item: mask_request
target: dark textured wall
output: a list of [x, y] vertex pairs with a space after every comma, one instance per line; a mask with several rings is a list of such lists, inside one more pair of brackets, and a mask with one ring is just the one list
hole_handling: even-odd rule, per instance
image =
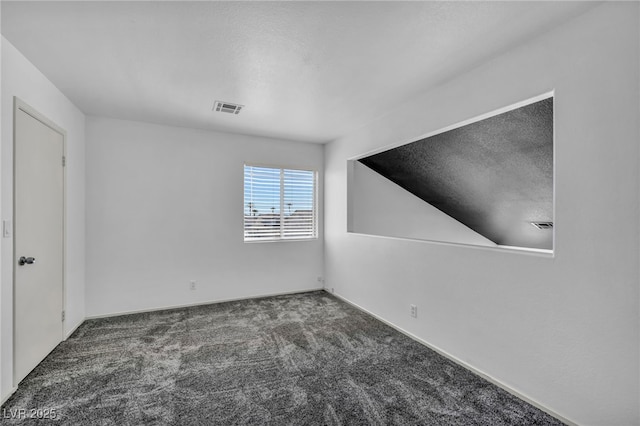
[[533, 248], [552, 249], [552, 230], [538, 230], [530, 222], [553, 221], [553, 97], [470, 124], [364, 158], [359, 161], [470, 228], [498, 244]]

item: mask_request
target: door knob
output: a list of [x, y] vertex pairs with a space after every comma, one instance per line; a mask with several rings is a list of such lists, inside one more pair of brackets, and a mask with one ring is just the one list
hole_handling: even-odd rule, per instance
[[35, 258], [31, 257], [25, 257], [23, 256], [19, 258], [19, 265], [31, 264], [35, 263]]

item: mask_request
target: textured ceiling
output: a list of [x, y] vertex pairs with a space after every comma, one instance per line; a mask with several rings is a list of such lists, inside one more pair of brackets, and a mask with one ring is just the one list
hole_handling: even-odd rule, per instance
[[478, 233], [500, 245], [545, 249], [552, 249], [552, 230], [538, 230], [530, 222], [553, 222], [553, 98], [548, 98], [474, 123], [364, 158], [359, 161]]
[[[597, 5], [589, 2], [228, 2], [82, 1], [63, 2], [1, 1], [2, 34], [33, 63], [86, 114], [313, 142], [327, 142], [368, 124], [416, 94], [469, 69]], [[211, 112], [215, 99], [246, 105], [239, 115]]]

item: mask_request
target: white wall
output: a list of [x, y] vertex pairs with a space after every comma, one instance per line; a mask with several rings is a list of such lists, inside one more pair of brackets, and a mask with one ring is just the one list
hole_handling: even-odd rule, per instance
[[350, 192], [352, 197], [349, 214], [352, 221], [350, 232], [366, 234], [435, 241], [496, 247], [497, 245], [441, 211], [417, 197], [403, 188], [357, 161], [353, 161], [349, 167], [353, 167]]
[[[606, 3], [543, 35], [431, 90], [419, 95], [395, 112], [348, 136], [327, 145], [325, 153], [325, 255], [326, 286], [335, 288], [336, 293], [389, 321], [576, 423], [587, 425], [639, 425], [639, 140], [639, 42], [638, 3]], [[556, 230], [554, 256], [347, 234], [347, 159], [401, 141], [410, 139], [555, 89]], [[409, 303], [418, 305], [419, 319], [409, 318]]]
[[[93, 316], [311, 289], [323, 287], [316, 278], [323, 275], [323, 245], [321, 228], [318, 240], [294, 242], [243, 243], [243, 162], [317, 169], [322, 182], [323, 146], [102, 118], [88, 117], [87, 122], [87, 277], [86, 300], [87, 316]], [[189, 289], [190, 279], [197, 281], [195, 292]]]
[[[3, 46], [2, 39], [0, 39], [0, 192], [2, 187], [2, 151], [1, 147], [2, 129], [2, 89], [1, 85], [2, 77], [2, 44]], [[0, 341], [3, 335], [2, 330], [3, 330], [2, 321], [2, 270], [3, 272], [2, 263], [2, 245], [0, 242]], [[4, 401], [5, 396], [4, 387], [4, 380], [2, 372], [3, 368], [3, 354], [2, 345], [0, 342], [0, 404]], [[3, 216], [4, 209], [3, 211], [0, 195], [0, 220]], [[0, 35], [1, 33], [1, 13], [2, 7], [0, 7]]]
[[[13, 96], [18, 97], [67, 131], [66, 208], [66, 256], [67, 262], [65, 282], [66, 288], [65, 300], [66, 318], [64, 329], [66, 335], [73, 331], [85, 318], [84, 304], [85, 258], [85, 150], [84, 142], [85, 132], [85, 118], [83, 113], [77, 108], [11, 44], [3, 36], [2, 40], [1, 123], [1, 208], [3, 220], [13, 220]], [[0, 293], [1, 305], [0, 354], [2, 361], [0, 367], [0, 393], [3, 399], [12, 391], [12, 374], [13, 286], [12, 282], [13, 266], [13, 238], [2, 238], [1, 243], [1, 260]]]

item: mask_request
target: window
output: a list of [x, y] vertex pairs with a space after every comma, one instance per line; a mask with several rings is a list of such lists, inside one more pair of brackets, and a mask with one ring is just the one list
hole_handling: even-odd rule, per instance
[[316, 185], [317, 173], [312, 171], [244, 165], [244, 241], [260, 241], [306, 239], [316, 238]]

